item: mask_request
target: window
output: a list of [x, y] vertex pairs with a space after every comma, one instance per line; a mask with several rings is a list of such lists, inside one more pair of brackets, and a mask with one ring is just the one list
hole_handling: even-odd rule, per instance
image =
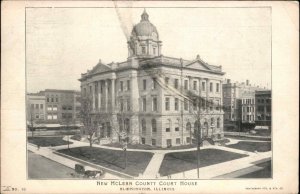
[[218, 118], [217, 121], [217, 128], [220, 128], [220, 118]]
[[120, 99], [120, 111], [122, 112], [124, 109], [124, 104], [123, 99]]
[[167, 77], [165, 77], [165, 84], [168, 85], [169, 83], [169, 78]]
[[210, 92], [213, 92], [213, 83], [210, 83]]
[[184, 80], [184, 89], [187, 90], [188, 88], [188, 80]]
[[152, 146], [156, 146], [156, 139], [152, 139]]
[[141, 138], [142, 142], [142, 144], [145, 144], [145, 138]]
[[57, 115], [55, 114], [52, 116], [54, 121], [55, 120], [57, 119]]
[[180, 138], [176, 138], [176, 144], [180, 144]]
[[219, 83], [216, 83], [216, 92], [219, 92]]
[[48, 105], [47, 108], [48, 111], [52, 111], [52, 106], [50, 105]]
[[123, 91], [123, 81], [120, 81], [120, 91]]
[[146, 100], [145, 96], [142, 100], [142, 103], [143, 111], [146, 111]]
[[250, 112], [250, 108], [248, 106], [247, 108], [247, 112], [249, 113]]
[[215, 121], [214, 118], [211, 118], [211, 126], [214, 126], [215, 125]]
[[193, 99], [193, 110], [197, 110], [197, 99], [195, 99], [197, 98]]
[[142, 54], [146, 54], [146, 47], [144, 45], [142, 48]]
[[146, 83], [147, 85], [145, 78], [143, 81], [143, 90], [144, 90], [148, 89], [146, 87]]
[[177, 90], [178, 88], [178, 79], [175, 79], [174, 86]]
[[130, 99], [127, 99], [127, 111], [130, 111], [131, 109]]
[[51, 102], [54, 102], [54, 98], [52, 96], [51, 98]]
[[170, 99], [171, 98], [167, 97], [165, 99], [165, 110], [168, 111], [170, 110]]
[[39, 119], [39, 114], [36, 114], [35, 117], [37, 119]]
[[188, 111], [188, 100], [186, 98], [184, 101], [184, 110], [187, 111]]
[[[50, 102], [50, 100], [48, 96], [47, 98], [47, 102]], [[84, 89], [85, 89], [85, 88], [84, 87]]]
[[197, 81], [193, 81], [193, 90], [197, 90]]
[[171, 120], [169, 119], [166, 124], [166, 132], [170, 132], [171, 124]]
[[177, 110], [178, 112], [179, 106], [179, 102], [178, 98], [175, 98], [174, 104], [176, 112]]
[[177, 131], [179, 131], [179, 127], [177, 125], [175, 128], [175, 131], [179, 132]]
[[56, 102], [58, 102], [58, 98], [56, 96]]
[[156, 53], [156, 48], [153, 48], [153, 55], [157, 54]]
[[186, 137], [186, 143], [191, 143], [190, 137]]
[[189, 121], [186, 125], [186, 130], [189, 131], [191, 130], [191, 123]]
[[152, 109], [153, 111], [157, 111], [157, 98], [155, 97], [153, 97], [152, 102]]
[[218, 110], [219, 110], [220, 106], [220, 101], [218, 100], [216, 100], [216, 104], [215, 109]]
[[154, 120], [153, 118], [151, 122], [152, 128], [152, 132], [155, 132], [153, 133], [157, 132], [157, 127], [155, 118]]
[[53, 111], [57, 111], [57, 105], [53, 105]]
[[171, 139], [167, 139], [166, 141], [167, 147], [171, 147], [172, 145], [172, 140]]
[[39, 104], [36, 104], [35, 107], [35, 109], [39, 109]]
[[50, 120], [52, 120], [52, 115], [47, 115], [47, 119]]
[[34, 109], [34, 104], [31, 104], [31, 109]]
[[146, 123], [145, 119], [142, 119], [142, 133], [145, 134], [146, 132]]
[[206, 87], [205, 82], [202, 82], [202, 90], [205, 91], [206, 89]]
[[92, 86], [89, 86], [89, 93], [92, 93]]
[[213, 108], [213, 100], [210, 100], [210, 109], [212, 112]]
[[43, 104], [40, 104], [40, 108], [42, 111], [43, 107]]
[[130, 89], [130, 80], [127, 80], [127, 91], [131, 90]]
[[201, 99], [201, 105], [202, 109], [205, 109], [205, 103], [206, 103], [205, 99]]
[[156, 78], [153, 78], [152, 81], [152, 89], [156, 89]]

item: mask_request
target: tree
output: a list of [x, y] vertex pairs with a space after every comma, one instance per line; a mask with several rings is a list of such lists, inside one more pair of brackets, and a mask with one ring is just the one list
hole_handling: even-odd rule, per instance
[[30, 124], [29, 129], [32, 133], [32, 138], [34, 135], [34, 120], [33, 111], [33, 107], [29, 107], [29, 109], [30, 115], [29, 113], [30, 119]]
[[97, 125], [95, 125], [92, 121], [93, 114], [92, 113], [92, 101], [90, 97], [83, 97], [81, 103], [81, 107], [80, 116], [82, 120], [83, 125], [83, 129], [88, 136], [87, 138], [91, 148], [93, 144], [96, 140], [98, 139], [94, 137], [97, 130]]

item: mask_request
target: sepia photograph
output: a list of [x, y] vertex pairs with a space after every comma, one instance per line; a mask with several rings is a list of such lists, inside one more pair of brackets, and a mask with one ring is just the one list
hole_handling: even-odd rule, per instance
[[[34, 192], [75, 193], [89, 192], [136, 193], [204, 193], [222, 193], [222, 187], [229, 192], [252, 193], [284, 193], [295, 188], [294, 184], [288, 187], [286, 178], [283, 183], [276, 181], [290, 171], [299, 172], [291, 161], [298, 162], [298, 154], [290, 157], [286, 149], [298, 142], [297, 135], [300, 129], [294, 126], [299, 114], [293, 111], [298, 103], [298, 95], [291, 89], [292, 94], [285, 93], [288, 82], [293, 87], [298, 85], [298, 76], [294, 75], [299, 69], [295, 57], [300, 49], [291, 42], [280, 47], [281, 40], [278, 36], [288, 39], [295, 38], [295, 29], [299, 30], [294, 13], [286, 11], [292, 4], [259, 2], [253, 4], [232, 2], [190, 2], [176, 1], [172, 2], [156, 1], [150, 2], [134, 1], [72, 2], [17, 2], [10, 8], [8, 2], [1, 6], [10, 22], [15, 21], [7, 10], [14, 8], [22, 18], [17, 25], [10, 26], [8, 22], [3, 24], [6, 36], [14, 35], [17, 27], [21, 29], [17, 36], [21, 37], [22, 51], [18, 57], [21, 69], [11, 67], [2, 80], [12, 80], [14, 68], [23, 78], [16, 76], [18, 88], [11, 86], [2, 92], [18, 98], [17, 104], [9, 108], [3, 102], [13, 102], [13, 97], [1, 95], [1, 159], [2, 166], [8, 166], [10, 162], [3, 155], [8, 156], [20, 152], [12, 160], [16, 169], [1, 167], [1, 177], [6, 176], [8, 181], [18, 175], [12, 172], [19, 169], [23, 183], [16, 180], [16, 186], [10, 181], [5, 182], [1, 189], [3, 193], [21, 192], [26, 193]], [[19, 39], [6, 42], [5, 46], [16, 43]], [[276, 166], [285, 162], [286, 170]], [[8, 63], [15, 63], [12, 55]], [[287, 15], [279, 18], [281, 11]], [[280, 60], [286, 61], [286, 70], [283, 64]], [[19, 127], [7, 127], [12, 123]], [[237, 184], [230, 187], [229, 181]], [[278, 29], [287, 31], [283, 35]], [[290, 154], [298, 149], [293, 147]], [[206, 185], [215, 181], [216, 185]], [[61, 185], [55, 188], [51, 184]], [[11, 120], [8, 115], [16, 118]]]

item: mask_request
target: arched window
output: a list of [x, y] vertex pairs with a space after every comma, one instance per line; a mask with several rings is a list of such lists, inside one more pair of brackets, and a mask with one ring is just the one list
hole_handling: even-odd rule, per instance
[[124, 126], [127, 133], [128, 135], [130, 132], [130, 121], [127, 117], [124, 122]]
[[146, 123], [145, 119], [142, 119], [141, 126], [142, 124], [142, 133], [145, 134], [146, 132]]
[[154, 120], [153, 118], [151, 122], [152, 126], [152, 132], [157, 132], [157, 127], [155, 118]]
[[191, 130], [191, 123], [189, 122], [187, 122], [186, 126], [186, 130], [189, 131]]
[[211, 118], [211, 126], [214, 126], [215, 125], [214, 121], [215, 122], [214, 118]]
[[217, 128], [220, 128], [220, 118], [218, 118], [217, 121]]

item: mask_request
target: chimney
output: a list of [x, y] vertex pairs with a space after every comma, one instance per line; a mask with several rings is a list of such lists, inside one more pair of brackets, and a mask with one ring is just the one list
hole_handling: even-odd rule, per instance
[[249, 80], [246, 80], [246, 84], [248, 87], [249, 83]]
[[230, 79], [227, 79], [227, 80], [228, 85], [231, 81]]

